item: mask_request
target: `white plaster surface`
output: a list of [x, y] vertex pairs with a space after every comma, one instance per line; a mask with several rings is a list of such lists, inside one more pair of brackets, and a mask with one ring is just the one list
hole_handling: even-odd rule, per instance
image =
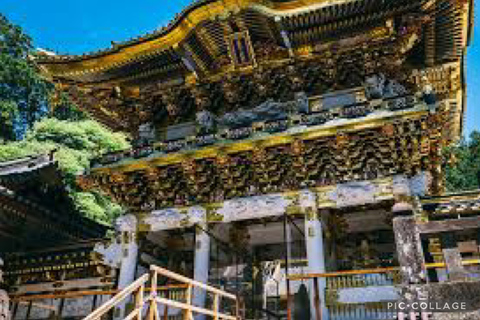
[[337, 208], [360, 205], [374, 203], [376, 202], [375, 196], [377, 192], [377, 187], [374, 183], [367, 181], [361, 182], [355, 182], [338, 185], [337, 186], [334, 191], [333, 191], [328, 194], [328, 198], [332, 201], [336, 202]]
[[151, 226], [151, 231], [156, 231], [173, 229], [180, 228], [184, 224], [188, 223], [188, 216], [182, 213], [177, 209], [173, 208], [169, 209], [160, 210], [152, 212], [149, 216], [144, 219], [144, 223], [145, 223]]
[[271, 194], [273, 195], [258, 196], [228, 200], [224, 202], [223, 207], [215, 212], [223, 216], [223, 222], [228, 222], [235, 221], [272, 216], [279, 216], [283, 215], [290, 204], [292, 200], [290, 200], [279, 194]]
[[94, 251], [100, 254], [103, 258], [103, 262], [109, 266], [115, 268], [121, 267], [120, 266], [120, 265], [122, 254], [122, 248], [121, 244], [116, 242], [117, 241], [113, 241], [113, 242], [107, 245], [103, 243], [99, 243], [95, 244]]

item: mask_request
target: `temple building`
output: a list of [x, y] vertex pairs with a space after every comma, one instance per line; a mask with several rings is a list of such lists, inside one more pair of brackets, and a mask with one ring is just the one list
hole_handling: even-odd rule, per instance
[[[11, 300], [11, 319], [48, 319], [51, 315], [76, 316], [78, 302], [61, 298], [61, 292], [67, 290], [80, 290], [85, 289], [101, 291], [113, 288], [116, 280], [115, 270], [96, 257], [94, 249], [96, 245], [104, 240], [109, 227], [97, 223], [80, 215], [77, 211], [68, 195], [63, 182], [64, 176], [58, 168], [53, 153], [0, 163], [0, 262], [0, 289], [4, 287], [8, 292]], [[5, 298], [0, 290], [0, 317], [4, 310], [2, 303]], [[59, 297], [59, 299], [39, 299], [39, 295]], [[98, 305], [103, 300], [98, 299]], [[99, 295], [103, 299], [109, 298]]]
[[[442, 148], [461, 139], [465, 107], [464, 56], [472, 34], [473, 0], [199, 0], [188, 6], [167, 26], [126, 42], [112, 42], [111, 48], [79, 56], [40, 54], [35, 59], [44, 74], [55, 83], [58, 93], [67, 93], [78, 106], [108, 127], [131, 134], [135, 148], [103, 156], [92, 163], [91, 170], [77, 179], [84, 190], [100, 190], [128, 209], [128, 214], [116, 220], [117, 239], [94, 250], [118, 272], [117, 288], [126, 289], [153, 264], [235, 294], [245, 307], [244, 319], [393, 319], [394, 315], [387, 303], [417, 298], [413, 293], [423, 290], [437, 297], [450, 292], [452, 283], [460, 280], [466, 293], [476, 295], [480, 289], [475, 280], [461, 282], [478, 271], [480, 212], [479, 192], [445, 196]], [[200, 289], [191, 296], [197, 308], [219, 302]], [[163, 319], [182, 319], [180, 304], [175, 308], [161, 307]], [[120, 303], [115, 316], [123, 319], [131, 305]], [[480, 303], [470, 296], [471, 305], [478, 311]]]

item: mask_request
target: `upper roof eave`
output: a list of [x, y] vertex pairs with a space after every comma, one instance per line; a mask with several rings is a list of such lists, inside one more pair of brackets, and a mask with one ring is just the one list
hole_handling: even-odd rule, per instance
[[[184, 9], [168, 26], [158, 31], [121, 43], [114, 43], [111, 48], [84, 55], [60, 55], [54, 56], [48, 55], [35, 57], [37, 62], [48, 74], [61, 77], [63, 73], [76, 74], [87, 72], [97, 72], [117, 65], [126, 63], [135, 57], [137, 58], [143, 54], [176, 48], [190, 33], [195, 27], [206, 21], [226, 17], [231, 12], [238, 12], [245, 9], [251, 9], [270, 17], [278, 17], [282, 19], [288, 19], [326, 7], [336, 6], [347, 3], [362, 3], [366, 0], [314, 0], [290, 1], [281, 3], [272, 1], [259, 3], [259, 0], [204, 0], [198, 1]], [[423, 0], [412, 0], [421, 2]]]
[[264, 3], [260, 4], [258, 0], [198, 0], [188, 6], [178, 14], [174, 18], [167, 26], [149, 33], [121, 42], [113, 43], [111, 48], [102, 49], [97, 51], [80, 55], [40, 55], [35, 58], [40, 63], [61, 63], [86, 60], [97, 58], [107, 55], [118, 53], [123, 49], [143, 43], [155, 40], [172, 32], [185, 20], [190, 20], [189, 14], [197, 10], [205, 9], [206, 5], [215, 4], [217, 10], [206, 9], [211, 16], [207, 18], [213, 18], [229, 11], [237, 11], [241, 9], [248, 8], [254, 9], [271, 16], [277, 16], [284, 18], [306, 13], [306, 12], [329, 6], [352, 2], [358, 2], [364, 0], [306, 0], [301, 2], [297, 1], [292, 1], [284, 3], [273, 3], [269, 6]]

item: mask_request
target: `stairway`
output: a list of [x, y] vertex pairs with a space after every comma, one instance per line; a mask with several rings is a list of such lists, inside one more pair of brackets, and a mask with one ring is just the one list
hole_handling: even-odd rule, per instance
[[[240, 306], [239, 299], [234, 295], [213, 287], [196, 281], [165, 269], [152, 265], [150, 268], [150, 274], [146, 274], [142, 276], [125, 288], [82, 320], [101, 320], [114, 309], [116, 315], [115, 319], [132, 320], [140, 320], [144, 319], [151, 320], [193, 320], [194, 313], [208, 316], [215, 320], [240, 320]], [[204, 290], [213, 297], [213, 304], [211, 308], [195, 306], [192, 302], [192, 297], [195, 290]], [[162, 286], [157, 286], [160, 278], [167, 279], [168, 282], [175, 282], [175, 285]], [[227, 312], [221, 309], [221, 303], [231, 303], [233, 312]], [[174, 289], [177, 290], [182, 287], [185, 291], [184, 295], [171, 295], [169, 292]], [[133, 309], [125, 313], [125, 302], [133, 300]], [[180, 310], [179, 315], [169, 315], [168, 308], [173, 309]], [[182, 300], [177, 298], [181, 296]]]

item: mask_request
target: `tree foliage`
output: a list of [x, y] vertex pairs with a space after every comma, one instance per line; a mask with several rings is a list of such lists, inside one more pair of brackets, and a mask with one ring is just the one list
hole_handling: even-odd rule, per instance
[[36, 67], [29, 57], [33, 54], [31, 39], [24, 33], [20, 27], [9, 22], [6, 17], [0, 14], [0, 138], [3, 140], [15, 140], [22, 136], [23, 132], [48, 112], [48, 104], [49, 96], [54, 86], [44, 79], [38, 72]]
[[[52, 108], [54, 85], [41, 76], [31, 57], [35, 54], [30, 37], [24, 33], [20, 27], [9, 22], [6, 17], [0, 14], [0, 162], [38, 154], [47, 153], [56, 149], [55, 157], [65, 176], [66, 188], [79, 211], [86, 216], [102, 222], [110, 222], [123, 211], [121, 207], [113, 203], [105, 196], [97, 192], [83, 192], [77, 189], [75, 182], [75, 175], [87, 169], [91, 159], [104, 153], [131, 148], [123, 134], [114, 133], [100, 124], [92, 120], [63, 93], [59, 93], [55, 102], [55, 108]], [[44, 118], [51, 113], [52, 118]]]
[[79, 108], [76, 104], [72, 102], [68, 95], [63, 92], [59, 93], [58, 101], [55, 107], [52, 112], [52, 116], [60, 120], [65, 120], [76, 121], [85, 120], [89, 119], [89, 116]]
[[457, 145], [446, 148], [444, 152], [445, 173], [447, 192], [453, 192], [464, 191], [478, 189], [480, 188], [480, 132], [474, 131], [470, 136], [470, 140], [462, 139]]
[[113, 132], [93, 120], [72, 121], [60, 120], [53, 118], [46, 118], [34, 124], [33, 128], [27, 132], [23, 140], [0, 145], [0, 161], [6, 161], [31, 155], [45, 153], [56, 149], [55, 158], [59, 164], [60, 169], [64, 172], [66, 182], [69, 188], [71, 196], [80, 212], [84, 215], [101, 222], [110, 222], [122, 212], [122, 208], [112, 202], [102, 194], [95, 192], [83, 192], [77, 189], [75, 183], [75, 175], [87, 169], [91, 159], [104, 153], [127, 149], [130, 145], [123, 134]]
[[100, 193], [96, 192], [72, 192], [72, 198], [76, 204], [77, 208], [82, 215], [97, 221], [100, 222], [104, 222], [110, 224], [118, 217], [124, 212], [123, 208], [119, 205], [113, 202], [107, 197]]

